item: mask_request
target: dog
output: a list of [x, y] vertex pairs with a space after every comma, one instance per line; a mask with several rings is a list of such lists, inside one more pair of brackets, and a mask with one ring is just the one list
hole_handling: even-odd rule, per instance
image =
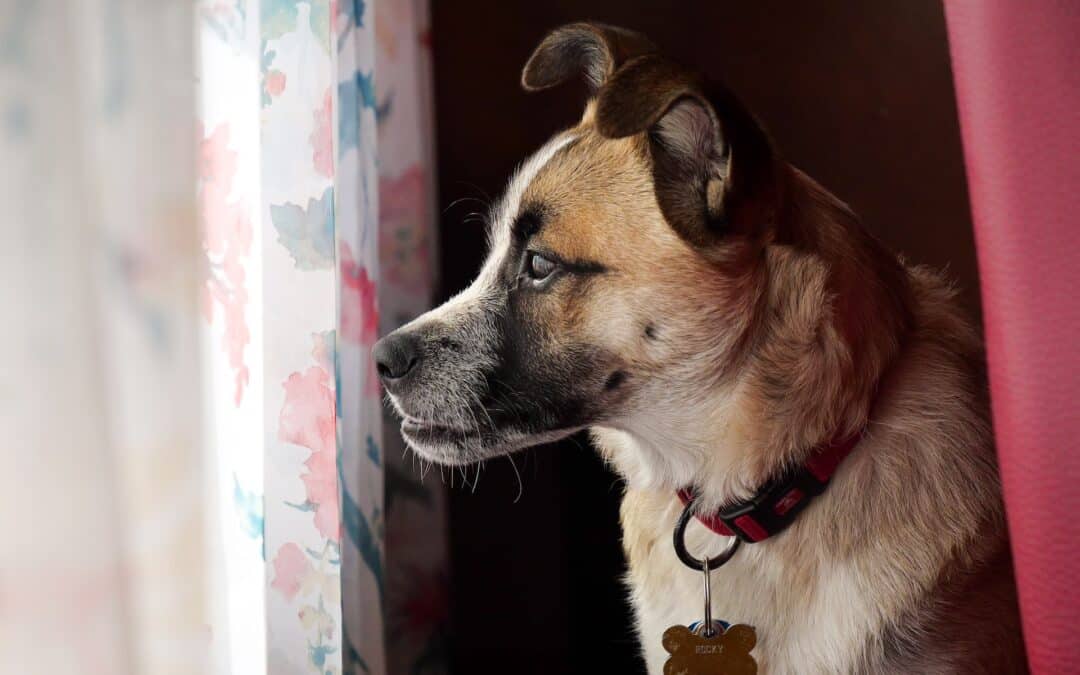
[[[583, 74], [591, 93], [580, 122], [553, 137], [520, 166], [490, 216], [490, 252], [476, 280], [462, 293], [377, 342], [373, 358], [409, 446], [423, 459], [457, 467], [589, 430], [602, 457], [626, 480], [621, 515], [629, 571], [626, 578], [648, 672], [664, 673], [663, 632], [702, 617], [702, 574], [682, 564], [671, 543], [687, 499], [700, 519], [746, 500], [808, 463], [837, 439], [852, 439], [826, 486], [779, 533], [741, 547], [712, 576], [714, 615], [757, 631], [752, 655], [763, 673], [1014, 673], [1026, 669], [991, 428], [981, 338], [960, 310], [951, 283], [938, 272], [907, 263], [883, 247], [846, 205], [782, 158], [763, 128], [730, 91], [663, 56], [647, 38], [622, 28], [583, 22], [556, 29], [540, 43], [523, 69], [525, 90], [543, 90]], [[692, 523], [684, 543], [693, 560], [721, 553], [735, 540]]]

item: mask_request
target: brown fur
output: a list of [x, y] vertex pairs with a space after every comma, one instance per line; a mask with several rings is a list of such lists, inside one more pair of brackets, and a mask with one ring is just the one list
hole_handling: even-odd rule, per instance
[[[765, 673], [1013, 673], [1025, 668], [990, 426], [980, 341], [940, 274], [904, 263], [871, 236], [848, 207], [779, 157], [765, 133], [735, 97], [662, 58], [644, 37], [601, 25], [573, 25], [545, 38], [522, 75], [527, 88], [542, 90], [584, 69], [595, 93], [578, 125], [559, 135], [523, 167], [493, 215], [492, 253], [477, 281], [466, 292], [403, 329], [425, 344], [425, 369], [408, 388], [398, 382], [393, 402], [421, 428], [431, 417], [450, 440], [410, 442], [421, 456], [458, 465], [590, 428], [600, 451], [628, 483], [622, 514], [629, 583], [649, 672], [660, 674], [665, 656], [659, 640], [667, 627], [700, 619], [700, 576], [679, 563], [670, 544], [682, 487], [695, 487], [706, 511], [749, 494], [827, 440], [866, 430], [823, 494], [783, 534], [743, 548], [714, 575], [714, 615], [758, 628], [754, 655]], [[727, 546], [726, 539], [692, 525], [687, 542], [696, 555], [714, 555]], [[559, 260], [560, 273], [549, 282], [527, 277], [529, 255]], [[509, 410], [523, 411], [498, 424], [490, 419]], [[494, 400], [479, 410], [469, 402], [486, 395]], [[518, 231], [524, 213], [533, 219], [527, 232]]]
[[[652, 168], [643, 135], [608, 141], [628, 127], [655, 125], [657, 115], [639, 122], [607, 121], [607, 129], [593, 130], [596, 111], [589, 109], [575, 135], [580, 139], [536, 178], [527, 193], [536, 203], [555, 204], [558, 214], [540, 240], [544, 246], [602, 263], [618, 272], [607, 287], [597, 285], [562, 309], [583, 331], [600, 331], [608, 344], [619, 331], [618, 353], [633, 357], [632, 376], [668, 372], [669, 365], [650, 359], [647, 342], [612, 321], [611, 307], [668, 305], [668, 316], [703, 315], [709, 324], [683, 327], [708, 339], [728, 331], [731, 347], [713, 374], [699, 373], [690, 379], [696, 388], [727, 381], [736, 399], [712, 441], [736, 453], [713, 467], [707, 457], [694, 480], [710, 507], [742, 495], [828, 439], [870, 426], [866, 437], [827, 493], [790, 531], [742, 558], [768, 556], [778, 578], [737, 562], [717, 573], [722, 596], [724, 584], [746, 585], [764, 595], [753, 614], [762, 624], [761, 662], [770, 672], [1018, 672], [1025, 668], [989, 428], [978, 338], [959, 313], [949, 286], [929, 271], [906, 267], [870, 236], [847, 207], [795, 169], [779, 166], [769, 187], [779, 206], [765, 241], [740, 239], [709, 246], [707, 263], [694, 248], [704, 237], [676, 238], [669, 211], [657, 218], [656, 190], [640, 173]], [[695, 596], [696, 574], [679, 568], [668, 542], [678, 506], [671, 484], [636, 488], [632, 477], [622, 512], [631, 583], [640, 616], [671, 595], [674, 578], [681, 578]], [[829, 622], [812, 600], [821, 578], [838, 560], [853, 570], [852, 592], [873, 598], [866, 615], [878, 624], [846, 635], [839, 628], [818, 654], [785, 653], [778, 641], [797, 620]], [[659, 65], [645, 75], [640, 57], [612, 88], [623, 87], [663, 111], [688, 87], [673, 66]], [[594, 434], [603, 453], [629, 477], [639, 449], [622, 431], [599, 426]], [[641, 635], [653, 670], [659, 668], [658, 625]], [[624, 116], [635, 101], [601, 91], [600, 104]], [[624, 85], [629, 78], [661, 78], [641, 95], [642, 84]], [[762, 219], [760, 204], [749, 219]]]

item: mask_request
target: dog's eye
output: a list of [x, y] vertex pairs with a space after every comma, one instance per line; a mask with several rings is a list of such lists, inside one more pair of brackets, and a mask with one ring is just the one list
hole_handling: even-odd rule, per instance
[[556, 263], [534, 252], [529, 252], [526, 264], [526, 272], [529, 278], [535, 281], [540, 281], [545, 279], [551, 275], [556, 269]]

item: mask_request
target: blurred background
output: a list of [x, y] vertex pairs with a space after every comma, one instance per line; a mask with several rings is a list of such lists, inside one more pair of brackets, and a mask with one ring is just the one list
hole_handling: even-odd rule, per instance
[[[975, 54], [967, 69], [1014, 62], [956, 41], [956, 25], [1075, 64], [1060, 17], [1080, 15], [1067, 0], [1040, 0], [1041, 9], [994, 23], [978, 12], [1007, 4], [939, 0], [654, 2], [622, 0], [0, 0], [0, 672], [106, 674], [644, 673], [623, 584], [618, 512], [623, 487], [582, 436], [488, 463], [474, 484], [438, 468], [423, 474], [402, 441], [383, 401], [368, 353], [378, 336], [454, 295], [472, 280], [485, 253], [485, 231], [470, 215], [497, 199], [516, 164], [582, 113], [584, 86], [525, 94], [520, 67], [546, 31], [571, 21], [598, 20], [643, 32], [674, 58], [728, 84], [770, 132], [784, 157], [850, 204], [871, 231], [911, 262], [949, 269], [964, 305], [976, 320], [983, 316], [945, 10], [954, 31], [953, 54]], [[1063, 115], [985, 116], [1030, 126], [1028, 164], [1051, 175], [1069, 175], [1039, 141], [1074, 143], [1055, 120], [1073, 119], [1080, 102]], [[1060, 528], [1019, 527], [1032, 555], [1078, 561]], [[1015, 80], [1037, 93], [1073, 92], [1077, 70], [1029, 70]], [[1065, 225], [1023, 202], [1002, 200], [982, 218], [1003, 214], [1024, 225]], [[972, 195], [1010, 196], [1028, 174], [981, 173]], [[1059, 236], [1033, 266], [1019, 308], [1052, 278]], [[1065, 658], [1076, 645], [1066, 620], [1043, 632], [1048, 658]], [[1064, 423], [1038, 425], [1061, 435], [1019, 449], [1069, 447]], [[1061, 204], [1067, 179], [1035, 194], [1036, 206]], [[1064, 280], [1039, 310], [1039, 321], [1066, 305]], [[1028, 524], [1071, 502], [1031, 500]], [[1060, 409], [1030, 406], [1023, 419]]]

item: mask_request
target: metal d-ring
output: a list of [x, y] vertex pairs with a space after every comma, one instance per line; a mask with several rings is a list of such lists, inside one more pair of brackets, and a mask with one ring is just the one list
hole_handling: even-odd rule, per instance
[[725, 564], [736, 553], [742, 541], [736, 536], [729, 547], [715, 557], [699, 559], [690, 554], [686, 547], [685, 540], [686, 528], [694, 513], [694, 507], [697, 501], [696, 496], [687, 503], [678, 520], [673, 535], [673, 540], [675, 551], [681, 562], [689, 568], [699, 571], [711, 571]]

